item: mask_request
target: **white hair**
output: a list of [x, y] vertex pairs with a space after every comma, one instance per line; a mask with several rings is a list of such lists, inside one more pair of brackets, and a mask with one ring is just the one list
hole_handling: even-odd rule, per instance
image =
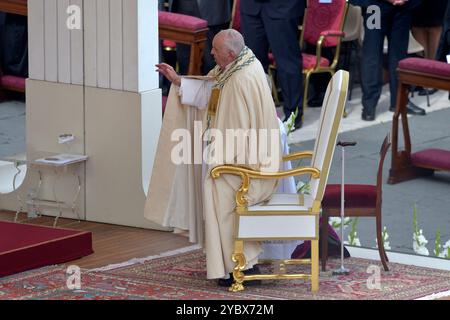
[[241, 53], [245, 46], [245, 42], [243, 36], [237, 31], [233, 29], [229, 29], [219, 32], [219, 34], [224, 37], [224, 40], [223, 45], [237, 56]]

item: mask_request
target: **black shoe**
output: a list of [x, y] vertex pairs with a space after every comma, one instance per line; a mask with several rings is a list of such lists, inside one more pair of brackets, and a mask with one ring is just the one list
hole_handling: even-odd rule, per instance
[[418, 115], [426, 115], [426, 111], [423, 109], [414, 104], [412, 101], [408, 101], [407, 108], [407, 114]]
[[218, 285], [221, 287], [231, 287], [234, 282], [234, 279], [232, 275], [231, 274], [230, 278], [226, 279], [218, 279]]
[[[413, 102], [409, 101], [407, 107], [407, 114], [418, 115], [426, 115], [426, 111], [423, 109], [414, 104]], [[394, 112], [396, 111], [396, 107], [390, 106], [389, 109], [389, 111]]]
[[375, 119], [375, 110], [374, 108], [372, 109], [363, 109], [362, 116], [362, 120], [367, 121], [374, 121]]
[[431, 95], [437, 92], [439, 90], [435, 89], [430, 89], [422, 88], [417, 92], [419, 92], [418, 95], [421, 96]]
[[303, 116], [301, 115], [300, 115], [296, 118], [295, 122], [294, 126], [295, 126], [291, 132], [293, 132], [301, 128], [302, 128], [303, 123], [302, 120]]
[[[228, 279], [219, 279], [218, 281], [218, 285], [222, 287], [231, 287], [231, 286], [234, 282], [233, 274], [230, 274], [230, 278]], [[255, 266], [251, 269], [243, 271], [244, 275], [249, 275], [260, 274], [259, 266]], [[261, 285], [262, 281], [260, 280], [251, 280], [249, 281], [244, 281], [244, 286], [248, 286]]]
[[316, 92], [313, 96], [312, 95], [308, 101], [308, 106], [311, 108], [318, 108], [322, 107], [324, 98], [325, 96], [325, 91], [321, 92]]
[[422, 86], [416, 86], [412, 85], [411, 87], [410, 85], [410, 92], [418, 92], [424, 89]]

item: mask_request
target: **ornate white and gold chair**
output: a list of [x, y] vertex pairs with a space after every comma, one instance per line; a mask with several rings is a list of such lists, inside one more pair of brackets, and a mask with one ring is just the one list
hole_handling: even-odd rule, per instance
[[[318, 251], [319, 229], [319, 219], [322, 201], [335, 148], [339, 128], [347, 98], [349, 75], [347, 71], [338, 71], [331, 80], [327, 90], [322, 109], [314, 151], [297, 153], [284, 157], [285, 161], [311, 157], [311, 165], [307, 167], [299, 167], [292, 170], [275, 173], [262, 172], [230, 165], [216, 167], [211, 172], [212, 177], [217, 179], [224, 174], [238, 175], [242, 178], [241, 188], [236, 192], [235, 231], [234, 236], [235, 244], [234, 253], [232, 259], [236, 264], [233, 274], [235, 282], [229, 290], [235, 292], [244, 290], [244, 282], [252, 280], [287, 279], [311, 279], [313, 293], [319, 290], [319, 255]], [[312, 240], [311, 259], [302, 259], [259, 261], [263, 263], [274, 263], [274, 274], [243, 275], [247, 263], [243, 253], [244, 241], [292, 240]], [[251, 186], [250, 179], [281, 179], [305, 174], [310, 175], [311, 195], [287, 194], [273, 194], [269, 201], [249, 207], [246, 196]], [[287, 265], [311, 264], [311, 274], [287, 274]]]

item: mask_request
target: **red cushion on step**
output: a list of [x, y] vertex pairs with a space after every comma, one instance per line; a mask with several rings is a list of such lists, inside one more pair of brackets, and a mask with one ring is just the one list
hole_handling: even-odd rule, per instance
[[414, 166], [428, 168], [433, 168], [441, 170], [445, 170], [450, 171], [450, 151], [446, 150], [438, 149], [427, 149], [422, 151], [415, 153], [411, 155], [411, 160]]

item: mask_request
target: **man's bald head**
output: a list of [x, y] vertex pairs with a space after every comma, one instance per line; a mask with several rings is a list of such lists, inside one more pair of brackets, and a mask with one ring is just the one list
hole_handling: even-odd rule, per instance
[[220, 32], [216, 35], [223, 38], [223, 43], [229, 50], [233, 51], [237, 58], [245, 46], [245, 42], [243, 36], [237, 31], [233, 29], [228, 29]]
[[213, 41], [213, 48], [211, 53], [214, 57], [217, 63], [221, 68], [225, 68], [228, 64], [234, 61], [239, 55], [245, 47], [245, 42], [243, 36], [237, 31], [233, 29], [228, 29], [220, 32], [216, 35]]

